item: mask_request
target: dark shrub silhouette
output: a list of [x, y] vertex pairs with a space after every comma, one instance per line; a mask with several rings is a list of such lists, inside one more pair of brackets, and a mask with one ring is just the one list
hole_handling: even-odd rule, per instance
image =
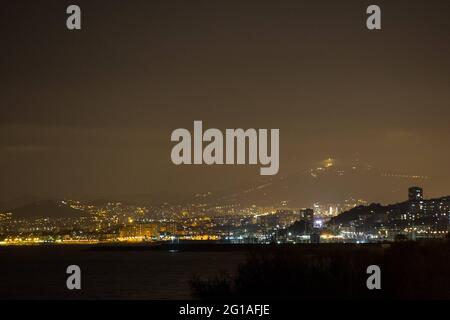
[[[345, 245], [289, 246], [273, 247], [266, 251], [259, 250], [249, 253], [247, 260], [240, 266], [234, 275], [221, 274], [211, 279], [202, 279], [198, 277], [192, 280], [191, 285], [194, 297], [205, 299], [225, 299], [229, 298], [248, 299], [407, 299], [450, 299], [450, 246], [446, 243], [421, 243], [403, 242], [390, 245], [377, 246]], [[369, 276], [366, 272], [368, 266], [373, 264], [381, 267], [381, 290], [367, 290], [366, 281]]]

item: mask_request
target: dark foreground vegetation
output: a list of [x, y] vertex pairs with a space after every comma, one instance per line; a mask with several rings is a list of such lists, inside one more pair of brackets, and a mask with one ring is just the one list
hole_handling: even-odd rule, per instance
[[[353, 245], [282, 246], [265, 251], [260, 250], [249, 253], [245, 263], [241, 264], [235, 274], [218, 273], [215, 277], [205, 279], [195, 275], [191, 282], [193, 297], [203, 299], [250, 299], [254, 300], [275, 299], [435, 299], [450, 299], [450, 244], [447, 240], [437, 242], [406, 242], [375, 246]], [[366, 273], [368, 265], [378, 265], [381, 269], [381, 290], [368, 290], [365, 283], [370, 275]]]

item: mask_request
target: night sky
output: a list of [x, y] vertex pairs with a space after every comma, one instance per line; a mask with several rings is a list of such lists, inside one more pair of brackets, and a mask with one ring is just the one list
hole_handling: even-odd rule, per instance
[[[280, 176], [288, 176], [315, 166], [318, 161], [330, 157], [350, 161], [357, 157], [381, 170], [408, 175], [427, 175], [427, 196], [450, 195], [450, 58], [450, 1], [312, 1], [288, 0], [198, 1], [10, 1], [1, 2], [0, 18], [0, 201], [25, 195], [90, 197], [161, 192], [187, 193], [221, 189], [260, 179], [259, 166], [174, 166], [170, 159], [170, 133], [177, 128], [193, 129], [193, 120], [202, 120], [205, 128], [280, 128]], [[74, 2], [82, 8], [82, 31], [66, 30], [66, 7]], [[382, 31], [366, 30], [366, 6], [377, 3], [382, 9]], [[387, 181], [371, 187], [389, 191]], [[388, 193], [381, 195], [379, 201], [390, 200]]]

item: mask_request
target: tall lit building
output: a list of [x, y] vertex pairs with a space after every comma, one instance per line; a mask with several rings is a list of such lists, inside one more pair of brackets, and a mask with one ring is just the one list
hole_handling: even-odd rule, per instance
[[426, 211], [424, 207], [423, 194], [423, 189], [419, 187], [410, 187], [408, 190], [408, 199], [410, 203], [410, 216], [409, 218], [413, 220], [423, 217], [427, 210]]
[[314, 224], [314, 210], [310, 208], [305, 208], [307, 209], [301, 209], [300, 212], [300, 219], [305, 221], [306, 222], [305, 227], [305, 231], [308, 235], [309, 234], [312, 232]]
[[300, 219], [312, 222], [314, 218], [314, 210], [309, 208], [305, 208], [307, 209], [301, 209], [300, 212]]
[[423, 200], [423, 189], [419, 187], [413, 186], [415, 187], [410, 187], [408, 190], [408, 200], [411, 201], [418, 201]]

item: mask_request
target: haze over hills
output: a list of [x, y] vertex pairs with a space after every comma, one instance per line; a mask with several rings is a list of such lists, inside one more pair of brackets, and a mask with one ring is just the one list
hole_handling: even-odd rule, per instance
[[[220, 190], [220, 181], [218, 181], [218, 190], [207, 190], [193, 194], [188, 192], [184, 194], [168, 191], [138, 194], [93, 196], [88, 197], [72, 198], [96, 205], [106, 204], [110, 202], [121, 202], [125, 204], [144, 206], [159, 205], [164, 203], [177, 204], [199, 203], [204, 204], [225, 204], [258, 205], [277, 206], [282, 202], [291, 207], [309, 207], [314, 203], [341, 203], [348, 199], [362, 199], [369, 203], [396, 203], [406, 200], [406, 189], [413, 185], [418, 185], [424, 188], [426, 198], [443, 196], [447, 194], [434, 194], [430, 191], [436, 180], [426, 176], [388, 172], [357, 160], [325, 159], [309, 166], [310, 168], [287, 176], [263, 177], [252, 183], [238, 182], [232, 187]], [[36, 209], [40, 212], [47, 209], [54, 214], [64, 214], [59, 206], [55, 205], [56, 201], [36, 202], [38, 200], [47, 200], [37, 197], [28, 196], [12, 201], [0, 203], [0, 209], [4, 211], [17, 208], [17, 214], [30, 215], [29, 210]], [[75, 212], [65, 212], [69, 215], [79, 213]], [[379, 185], [386, 186], [380, 190]], [[28, 205], [34, 202], [34, 207]]]
[[[282, 202], [294, 207], [307, 207], [317, 202], [326, 203], [339, 203], [351, 198], [358, 199], [363, 199], [368, 202], [391, 203], [407, 200], [406, 190], [413, 185], [419, 185], [423, 187], [427, 195], [432, 184], [431, 178], [426, 176], [392, 172], [375, 167], [357, 160], [346, 160], [326, 159], [317, 163], [310, 168], [297, 173], [285, 176], [281, 175], [267, 178], [263, 177], [256, 183], [238, 186], [217, 192], [197, 194], [195, 198], [195, 202], [239, 203], [245, 205], [255, 204], [260, 205], [278, 205]], [[380, 190], [379, 185], [386, 186]]]
[[43, 200], [34, 202], [9, 210], [10, 213], [11, 211], [13, 219], [43, 218], [74, 218], [86, 215], [86, 212], [76, 209], [74, 209], [68, 206], [63, 205], [60, 201], [54, 200]]
[[[326, 203], [338, 203], [351, 198], [364, 200], [368, 202], [393, 203], [405, 200], [407, 188], [413, 185], [419, 185], [424, 188], [426, 197], [438, 197], [446, 194], [432, 194], [432, 187], [436, 180], [422, 175], [394, 172], [374, 167], [369, 164], [356, 160], [326, 159], [313, 164], [310, 168], [286, 176], [280, 175], [273, 177], [261, 177], [256, 181], [251, 183], [243, 182], [237, 182], [234, 186], [224, 189], [220, 189], [220, 180], [216, 190], [204, 190], [200, 192], [183, 194], [171, 192], [159, 192], [148, 194], [102, 196], [103, 201], [117, 201], [141, 205], [157, 205], [166, 202], [173, 204], [200, 203], [215, 204], [238, 203], [242, 205], [278, 205], [282, 202], [294, 207], [307, 207], [317, 202]], [[380, 190], [379, 185], [385, 186]]]
[[0, 202], [0, 210], [3, 211], [11, 211], [11, 210], [34, 202], [43, 200], [43, 198], [38, 196], [32, 195], [26, 195], [6, 201], [4, 201]]

